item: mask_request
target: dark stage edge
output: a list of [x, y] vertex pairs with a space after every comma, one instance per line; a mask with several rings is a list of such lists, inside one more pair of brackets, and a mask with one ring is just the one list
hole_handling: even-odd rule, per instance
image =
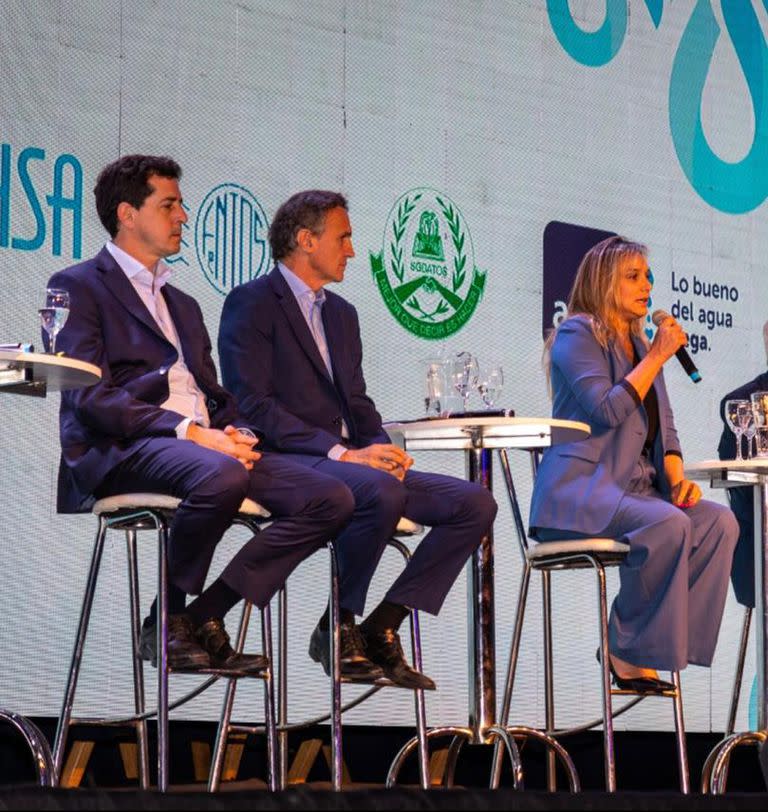
[[198, 791], [173, 791], [166, 794], [131, 790], [53, 789], [26, 786], [6, 788], [0, 792], [0, 810], [22, 809], [47, 810], [377, 810], [708, 810], [767, 810], [768, 793], [732, 793], [722, 796], [696, 794], [621, 792], [614, 794], [591, 792], [575, 794], [532, 791], [462, 789], [425, 791], [401, 787], [389, 790], [379, 788], [349, 789], [337, 794], [327, 788], [304, 786], [273, 794], [265, 791], [230, 790], [214, 795]]

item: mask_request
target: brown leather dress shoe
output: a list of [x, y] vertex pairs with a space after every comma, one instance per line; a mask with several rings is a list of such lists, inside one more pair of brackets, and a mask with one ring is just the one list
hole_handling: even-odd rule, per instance
[[[190, 619], [187, 614], [176, 614], [168, 616], [168, 664], [170, 668], [177, 670], [192, 670], [209, 668], [211, 664], [209, 655], [199, 644], [195, 638]], [[141, 630], [139, 644], [139, 655], [145, 660], [150, 661], [153, 667], [157, 667], [157, 627], [156, 623], [150, 625], [145, 622]]]
[[248, 674], [259, 673], [269, 666], [268, 658], [260, 654], [253, 654], [237, 653], [231, 646], [230, 639], [221, 618], [211, 618], [195, 630], [195, 637], [202, 648], [206, 651], [210, 658], [211, 667], [214, 668]]
[[388, 628], [383, 630], [367, 631], [362, 626], [361, 633], [365, 647], [365, 651], [370, 660], [381, 667], [385, 676], [398, 686], [411, 689], [435, 690], [436, 686], [433, 680], [424, 674], [412, 668], [405, 659], [399, 635], [394, 629]]
[[[370, 682], [383, 677], [384, 673], [380, 667], [372, 663], [365, 653], [362, 639], [358, 627], [352, 623], [341, 623], [340, 628], [340, 645], [341, 677], [348, 680]], [[311, 636], [309, 648], [309, 655], [316, 662], [321, 663], [326, 674], [330, 677], [330, 629], [324, 630], [317, 626]]]

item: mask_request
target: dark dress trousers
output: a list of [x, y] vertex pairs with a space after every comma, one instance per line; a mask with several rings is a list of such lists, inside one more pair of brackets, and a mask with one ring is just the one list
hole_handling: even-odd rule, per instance
[[[342, 608], [362, 614], [368, 586], [387, 541], [402, 515], [432, 528], [386, 595], [388, 601], [436, 614], [459, 572], [493, 522], [497, 507], [490, 493], [480, 486], [452, 477], [409, 470], [402, 483], [388, 473], [363, 465], [331, 461], [326, 453], [339, 442], [353, 449], [391, 441], [367, 392], [362, 369], [362, 348], [356, 309], [341, 297], [327, 290], [322, 316], [333, 369], [331, 378], [294, 295], [277, 267], [271, 273], [232, 290], [224, 303], [219, 334], [219, 353], [224, 384], [236, 395], [241, 413], [261, 428], [268, 446], [346, 483], [356, 498], [352, 520], [338, 538]], [[349, 437], [342, 440], [342, 419], [348, 428]]]
[[[56, 345], [69, 356], [93, 363], [101, 369], [102, 380], [94, 386], [62, 393], [60, 412], [61, 459], [57, 503], [59, 513], [89, 510], [94, 499], [122, 492], [146, 491], [171, 494], [182, 500], [171, 526], [169, 550], [169, 574], [171, 581], [191, 595], [201, 592], [214, 550], [246, 496], [264, 505], [276, 520], [245, 544], [221, 573], [229, 586], [261, 607], [266, 604], [294, 567], [346, 524], [352, 509], [352, 494], [336, 480], [273, 454], [265, 454], [250, 471], [227, 455], [176, 437], [175, 429], [185, 416], [160, 407], [169, 396], [168, 373], [178, 356], [120, 267], [105, 248], [95, 257], [53, 275], [48, 285], [70, 291], [71, 313]], [[217, 383], [209, 338], [198, 302], [168, 283], [161, 289], [179, 338], [184, 361], [204, 395], [212, 427], [222, 429], [228, 424], [257, 428], [240, 416], [233, 397]]]
[[[737, 601], [742, 605], [754, 608], [755, 604], [754, 563], [754, 492], [752, 486], [726, 488], [731, 508], [736, 516], [740, 530], [731, 571], [731, 581]], [[735, 436], [725, 422], [725, 402], [731, 399], [750, 399], [751, 393], [768, 390], [768, 372], [759, 375], [751, 381], [724, 396], [720, 404], [720, 414], [724, 427], [718, 447], [719, 458], [725, 460], [735, 459], [736, 453]]]
[[[601, 347], [586, 317], [575, 315], [560, 325], [551, 352], [552, 417], [586, 422], [592, 431], [588, 439], [554, 446], [545, 450], [533, 489], [530, 518], [531, 534], [542, 541], [578, 536], [614, 537], [629, 544], [631, 550], [619, 568], [621, 588], [612, 606], [609, 629], [611, 652], [622, 659], [643, 666], [672, 670], [683, 669], [687, 664], [710, 665], [713, 656], [726, 597], [728, 579], [738, 528], [732, 512], [722, 505], [704, 500], [683, 511], [670, 502], [670, 486], [664, 471], [664, 456], [681, 452], [662, 372], [653, 383], [658, 405], [659, 427], [649, 454], [642, 453], [648, 433], [648, 416], [633, 387], [624, 380], [633, 366], [616, 343]], [[648, 350], [638, 338], [633, 343], [640, 360]]]

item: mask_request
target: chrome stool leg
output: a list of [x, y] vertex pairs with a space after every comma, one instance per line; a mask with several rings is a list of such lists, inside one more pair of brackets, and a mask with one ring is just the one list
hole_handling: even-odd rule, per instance
[[[420, 787], [427, 790], [430, 786], [429, 757], [425, 702], [424, 689], [416, 689], [414, 693], [415, 712], [418, 744]], [[423, 669], [419, 616], [418, 610], [410, 610], [410, 626], [411, 646], [414, 668], [421, 673]], [[388, 545], [399, 551], [407, 565], [411, 558], [411, 553], [408, 547], [396, 538], [388, 540]]]
[[690, 794], [690, 782], [686, 740], [683, 713], [681, 686], [680, 675], [678, 671], [672, 671], [672, 681], [675, 687], [674, 706], [674, 713], [676, 737], [676, 743], [680, 776], [680, 785], [681, 793], [686, 794]]
[[332, 787], [334, 791], [340, 791], [342, 787], [342, 768], [343, 764], [342, 743], [341, 698], [340, 627], [339, 584], [338, 563], [334, 543], [329, 540], [328, 545], [330, 556], [330, 576], [331, 594], [330, 598], [331, 616], [330, 654], [331, 672], [330, 688], [331, 692], [331, 757]]
[[149, 790], [149, 756], [147, 720], [143, 716], [146, 710], [143, 667], [143, 662], [139, 652], [139, 644], [141, 624], [139, 598], [138, 561], [137, 556], [137, 534], [135, 529], [126, 529], [126, 542], [128, 562], [133, 674], [134, 694], [134, 708], [139, 721], [135, 723], [137, 739], [139, 784], [142, 790]]
[[157, 667], [158, 671], [157, 700], [157, 714], [158, 748], [157, 758], [158, 788], [159, 792], [167, 792], [169, 780], [169, 724], [168, 659], [168, 603], [167, 599], [168, 567], [167, 549], [168, 545], [168, 527], [164, 517], [158, 517], [158, 572], [157, 611], [158, 615], [157, 632]]
[[729, 712], [726, 729], [726, 737], [731, 735], [734, 731], [743, 678], [743, 674], [749, 637], [752, 615], [753, 611], [751, 607], [746, 607], [745, 609], [736, 668]]
[[614, 738], [609, 653], [607, 600], [605, 571], [601, 564], [594, 562], [598, 588], [598, 602], [600, 634], [601, 687], [603, 714], [604, 765], [606, 788], [607, 792], [616, 792], [616, 786]]
[[[277, 737], [275, 723], [275, 714], [272, 649], [271, 616], [269, 604], [261, 612], [262, 640], [263, 651], [270, 664], [267, 670], [260, 675], [264, 682], [264, 730], [266, 738], [267, 756], [267, 784], [270, 791], [275, 791], [282, 786], [277, 765]], [[239, 677], [229, 677], [227, 683], [223, 706], [214, 747], [208, 784], [208, 792], [217, 792], [220, 787], [222, 770], [229, 736], [233, 729], [254, 732], [256, 728], [249, 726], [235, 725], [231, 723], [231, 719]], [[235, 649], [238, 653], [243, 651], [247, 635], [253, 605], [245, 600], [243, 607], [237, 636]]]
[[[265, 730], [268, 764], [268, 786], [271, 791], [275, 791], [284, 787], [280, 780], [280, 772], [278, 768], [278, 753], [275, 711], [274, 680], [274, 655], [272, 641], [271, 609], [268, 603], [261, 611], [262, 641], [262, 649], [269, 662], [269, 671], [264, 677], [264, 700]], [[243, 635], [242, 646], [246, 640]]]
[[[543, 643], [543, 652], [545, 683], [545, 729], [547, 734], [551, 736], [555, 730], [554, 682], [552, 627], [551, 589], [550, 572], [542, 571]], [[553, 793], [556, 789], [555, 754], [549, 747], [546, 754], [547, 766], [547, 790]]]
[[287, 588], [284, 584], [278, 594], [278, 658], [277, 681], [277, 703], [279, 762], [279, 784], [281, 788], [285, 788], [287, 784], [288, 768], [288, 744], [287, 691]]
[[[507, 728], [509, 722], [509, 718], [520, 645], [525, 615], [525, 609], [530, 581], [531, 567], [529, 563], [525, 561], [518, 599], [515, 623], [510, 649], [507, 671], [506, 682], [500, 717], [500, 726]], [[491, 788], [497, 788], [500, 781], [503, 755], [500, 741], [494, 747], [493, 761], [491, 775]]]
[[53, 780], [57, 786], [60, 780], [65, 748], [70, 725], [74, 700], [82, 659], [84, 645], [92, 609], [98, 575], [104, 547], [107, 525], [106, 518], [100, 517], [86, 585], [65, 694], [57, 728], [53, 752]]

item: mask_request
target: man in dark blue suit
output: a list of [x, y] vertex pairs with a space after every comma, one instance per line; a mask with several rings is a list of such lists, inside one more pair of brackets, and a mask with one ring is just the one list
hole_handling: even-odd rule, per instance
[[[737, 601], [746, 607], [755, 608], [754, 553], [754, 488], [749, 486], [727, 488], [726, 492], [729, 500], [730, 506], [738, 521], [739, 527], [739, 537], [734, 554], [731, 572], [731, 581]], [[736, 443], [734, 434], [727, 424], [725, 417], [725, 403], [730, 399], [750, 400], [751, 395], [755, 392], [768, 390], [768, 372], [764, 372], [749, 382], [727, 394], [722, 399], [720, 405], [720, 414], [724, 427], [718, 447], [719, 459], [732, 460], [736, 458]]]
[[[295, 194], [278, 209], [270, 229], [270, 245], [277, 265], [271, 273], [232, 290], [224, 303], [219, 336], [219, 351], [224, 382], [237, 398], [242, 413], [262, 428], [266, 446], [285, 453], [289, 458], [346, 483], [355, 497], [355, 511], [350, 523], [337, 539], [340, 563], [340, 599], [342, 610], [342, 672], [353, 678], [375, 677], [382, 672], [393, 681], [408, 688], [434, 688], [433, 680], [414, 670], [405, 662], [397, 630], [411, 608], [437, 614], [455, 578], [489, 529], [496, 515], [496, 504], [487, 489], [459, 479], [412, 470], [412, 457], [391, 443], [372, 400], [366, 394], [358, 318], [355, 308], [341, 297], [324, 289], [329, 282], [342, 282], [348, 258], [354, 256], [346, 199], [335, 192], [311, 191]], [[384, 598], [358, 628], [354, 617], [363, 613], [368, 587], [381, 555], [401, 516], [432, 527]], [[328, 611], [311, 636], [310, 655], [328, 671]]]
[[[71, 313], [56, 345], [68, 355], [98, 365], [103, 377], [95, 386], [62, 394], [60, 416], [61, 458], [57, 506], [60, 512], [87, 510], [96, 499], [125, 492], [167, 493], [181, 499], [169, 532], [169, 664], [175, 668], [219, 667], [240, 671], [257, 671], [265, 665], [263, 656], [234, 653], [222, 619], [243, 596], [263, 608], [294, 567], [342, 528], [352, 513], [352, 494], [339, 481], [275, 455], [256, 452], [254, 436], [239, 430], [250, 424], [240, 416], [233, 397], [218, 384], [208, 336], [197, 301], [168, 283], [171, 272], [162, 259], [178, 252], [186, 216], [179, 187], [180, 167], [171, 159], [129, 154], [104, 168], [94, 189], [99, 217], [112, 238], [95, 257], [53, 275], [48, 285], [70, 292]], [[213, 552], [246, 497], [265, 505], [275, 519], [270, 526], [247, 542], [209, 587], [203, 591]], [[142, 629], [140, 649], [143, 658], [156, 662], [156, 601]], [[199, 595], [186, 607], [186, 594]]]

